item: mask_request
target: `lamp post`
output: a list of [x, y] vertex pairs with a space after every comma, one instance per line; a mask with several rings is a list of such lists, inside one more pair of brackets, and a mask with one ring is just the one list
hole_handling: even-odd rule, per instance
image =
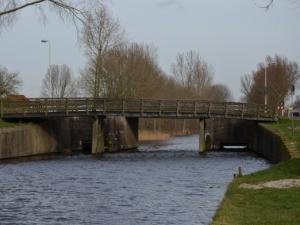
[[265, 69], [264, 84], [264, 93], [265, 91], [264, 102], [264, 103], [266, 107], [268, 102], [267, 99], [267, 65], [268, 67], [267, 63], [267, 59], [265, 62]]
[[267, 90], [268, 86], [267, 77], [268, 79], [268, 67], [269, 65], [273, 66], [271, 65], [276, 65], [276, 62], [272, 61], [269, 62], [269, 64], [266, 58], [265, 63], [265, 67], [264, 82], [264, 105], [267, 106], [268, 102]]
[[293, 101], [293, 97], [295, 93], [295, 86], [293, 85], [291, 85], [291, 114], [292, 126], [292, 130], [293, 138], [295, 133], [294, 122], [294, 116], [293, 111], [294, 113], [293, 106], [294, 102]]
[[41, 39], [41, 43], [46, 44], [48, 44], [49, 54], [49, 76], [50, 82], [51, 94], [50, 92], [51, 96], [50, 96], [52, 99], [53, 95], [53, 87], [52, 83], [51, 68], [51, 44], [50, 40], [43, 39], [42, 41]]

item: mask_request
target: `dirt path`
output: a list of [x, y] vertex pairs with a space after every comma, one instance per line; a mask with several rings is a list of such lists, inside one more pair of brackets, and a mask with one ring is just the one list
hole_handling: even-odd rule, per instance
[[269, 181], [264, 183], [256, 184], [250, 184], [244, 183], [239, 186], [240, 188], [249, 189], [260, 190], [258, 189], [269, 188], [282, 189], [296, 187], [300, 187], [300, 179], [281, 179], [283, 180]]

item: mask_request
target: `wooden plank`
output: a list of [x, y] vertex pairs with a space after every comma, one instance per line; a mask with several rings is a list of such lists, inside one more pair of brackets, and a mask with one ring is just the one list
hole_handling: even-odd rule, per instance
[[43, 116], [47, 117], [52, 113], [63, 113], [67, 115], [71, 112], [75, 112], [79, 114], [89, 114], [90, 110], [93, 110], [107, 114], [112, 113], [119, 113], [124, 115], [127, 113], [140, 113], [141, 116], [146, 115], [150, 116], [155, 115], [162, 117], [167, 117], [171, 115], [182, 116], [187, 116], [193, 118], [197, 118], [202, 116], [235, 118], [258, 120], [266, 119], [275, 121], [277, 116], [276, 110], [268, 106], [261, 105], [227, 102], [228, 103], [188, 100], [162, 100], [140, 99], [131, 99], [85, 98], [52, 99], [46, 98], [37, 98], [24, 101], [9, 101], [4, 104], [4, 100], [2, 98], [0, 105], [0, 115], [2, 119], [4, 114], [18, 114], [22, 117], [31, 114], [39, 113]]
[[244, 119], [244, 114], [245, 108], [245, 104], [242, 104], [242, 119]]
[[211, 103], [208, 103], [208, 115], [210, 119], [211, 117]]
[[103, 99], [103, 113], [107, 112], [106, 111], [106, 101], [107, 100]]
[[143, 116], [144, 110], [144, 106], [143, 99], [140, 99], [140, 115]]
[[65, 112], [68, 117], [68, 99], [65, 99]]

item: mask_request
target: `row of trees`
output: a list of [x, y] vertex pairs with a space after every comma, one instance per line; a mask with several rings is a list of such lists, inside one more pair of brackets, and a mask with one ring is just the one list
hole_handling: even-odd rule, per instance
[[[168, 76], [163, 72], [158, 64], [156, 50], [155, 48], [146, 44], [131, 43], [126, 40], [125, 33], [117, 20], [113, 18], [107, 9], [102, 4], [85, 14], [87, 18], [83, 26], [81, 33], [81, 42], [85, 50], [88, 61], [79, 78], [74, 78], [69, 67], [65, 65], [51, 65], [43, 81], [42, 89], [41, 93], [43, 97], [59, 98], [80, 96], [101, 97], [145, 98], [192, 98], [216, 100], [229, 100], [231, 97], [229, 89], [222, 85], [217, 85], [213, 84], [213, 75], [212, 68], [194, 51], [178, 54], [176, 62], [172, 66], [172, 70], [173, 76]], [[10, 90], [6, 94], [14, 92], [16, 90]], [[17, 82], [16, 75], [14, 77]]]
[[[173, 76], [167, 76], [159, 67], [155, 55], [155, 50], [147, 45], [143, 44], [131, 43], [109, 51], [102, 59], [103, 73], [99, 74], [95, 72], [94, 64], [88, 63], [85, 69], [82, 71], [79, 79], [74, 78], [69, 67], [65, 65], [52, 65], [43, 81], [42, 92], [42, 97], [53, 97], [57, 98], [81, 96], [91, 96], [130, 98], [165, 98], [174, 99], [182, 98], [214, 100], [231, 100], [231, 95], [229, 90], [226, 86], [212, 83], [213, 76], [212, 72], [208, 70], [208, 66], [195, 52], [191, 51], [186, 54], [179, 54], [178, 59], [185, 55], [195, 54], [196, 59], [186, 58], [182, 61], [178, 61], [172, 65], [173, 71]], [[188, 71], [186, 66], [192, 67]], [[97, 94], [95, 94], [95, 88], [97, 86]]]
[[[59, 98], [81, 96], [106, 97], [141, 98], [192, 98], [223, 101], [232, 99], [230, 91], [225, 85], [213, 83], [213, 70], [200, 56], [197, 52], [193, 51], [178, 54], [176, 61], [171, 67], [173, 76], [168, 76], [160, 69], [157, 59], [155, 48], [145, 44], [131, 43], [126, 40], [125, 33], [117, 20], [113, 18], [105, 7], [101, 4], [101, 0], [82, 1], [54, 0], [11, 0], [7, 1], [0, 1], [0, 31], [12, 23], [16, 17], [18, 11], [25, 8], [35, 6], [44, 15], [42, 4], [47, 5], [58, 13], [62, 19], [69, 19], [75, 23], [81, 21], [80, 40], [85, 49], [88, 61], [79, 78], [75, 78], [67, 65], [51, 65], [43, 81], [41, 94], [45, 97], [55, 97]], [[291, 86], [295, 84], [299, 77], [298, 67], [296, 63], [292, 62], [281, 56], [267, 57], [266, 64], [260, 63], [257, 70], [245, 75], [241, 81], [244, 98], [247, 102], [258, 103], [264, 103], [264, 95], [266, 90], [269, 105], [277, 105], [285, 101]], [[16, 73], [10, 73], [6, 68], [0, 67], [0, 98], [16, 92], [21, 83]], [[158, 127], [170, 130], [175, 130], [182, 126], [183, 130], [198, 126], [193, 121], [178, 123], [171, 121], [159, 121], [159, 124], [155, 121], [142, 121], [142, 127]], [[264, 71], [268, 71], [267, 81], [268, 85], [267, 91], [264, 87]], [[272, 0], [264, 7], [268, 8], [273, 4]]]
[[7, 70], [7, 68], [0, 66], [0, 98], [1, 98], [13, 93], [16, 93], [19, 88], [21, 84], [21, 80], [18, 78], [18, 74], [16, 73], [12, 73]]
[[[51, 65], [43, 82], [42, 95], [46, 97], [68, 97], [80, 95], [99, 97], [129, 97], [199, 98], [213, 100], [229, 100], [231, 96], [228, 88], [220, 84], [213, 84], [213, 75], [212, 68], [194, 51], [178, 54], [176, 61], [172, 66], [173, 77], [168, 77], [160, 68], [157, 61], [156, 52], [154, 48], [144, 44], [130, 43], [125, 38], [124, 31], [117, 20], [113, 18], [105, 7], [98, 0], [86, 2], [87, 1], [66, 1], [62, 0], [54, 1], [0, 1], [0, 23], [2, 27], [13, 20], [17, 11], [30, 6], [37, 6], [46, 3], [62, 15], [80, 19], [83, 23], [81, 33], [81, 42], [85, 48], [88, 61], [86, 67], [82, 70], [80, 78], [75, 80], [68, 66], [64, 65], [60, 66], [56, 65]], [[285, 101], [291, 86], [295, 85], [299, 75], [297, 64], [281, 56], [270, 57], [268, 56], [265, 63], [261, 63], [255, 71], [243, 77], [241, 82], [244, 101], [263, 104], [266, 91], [269, 105], [277, 105]], [[1, 96], [15, 92], [20, 83], [16, 74], [10, 73], [2, 67], [0, 84]], [[265, 70], [267, 74], [267, 91], [264, 87]], [[274, 1], [270, 1], [269, 7]]]

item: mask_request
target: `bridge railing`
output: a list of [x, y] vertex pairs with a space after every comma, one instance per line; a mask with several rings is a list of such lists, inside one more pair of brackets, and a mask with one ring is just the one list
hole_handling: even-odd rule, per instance
[[19, 101], [10, 101], [2, 99], [0, 102], [0, 114], [1, 118], [10, 115], [15, 115], [24, 116], [36, 114], [43, 116], [47, 116], [50, 114], [63, 114], [67, 115], [71, 113], [74, 114], [88, 114], [92, 113], [105, 115], [110, 113], [115, 114], [138, 114], [138, 116], [151, 116], [160, 117], [174, 116], [181, 117], [185, 116], [192, 117], [216, 117], [250, 119], [276, 119], [276, 111], [268, 106], [242, 103], [228, 102], [214, 102], [194, 100], [164, 100], [142, 99], [121, 99], [99, 98], [71, 98], [59, 99], [35, 98]]

